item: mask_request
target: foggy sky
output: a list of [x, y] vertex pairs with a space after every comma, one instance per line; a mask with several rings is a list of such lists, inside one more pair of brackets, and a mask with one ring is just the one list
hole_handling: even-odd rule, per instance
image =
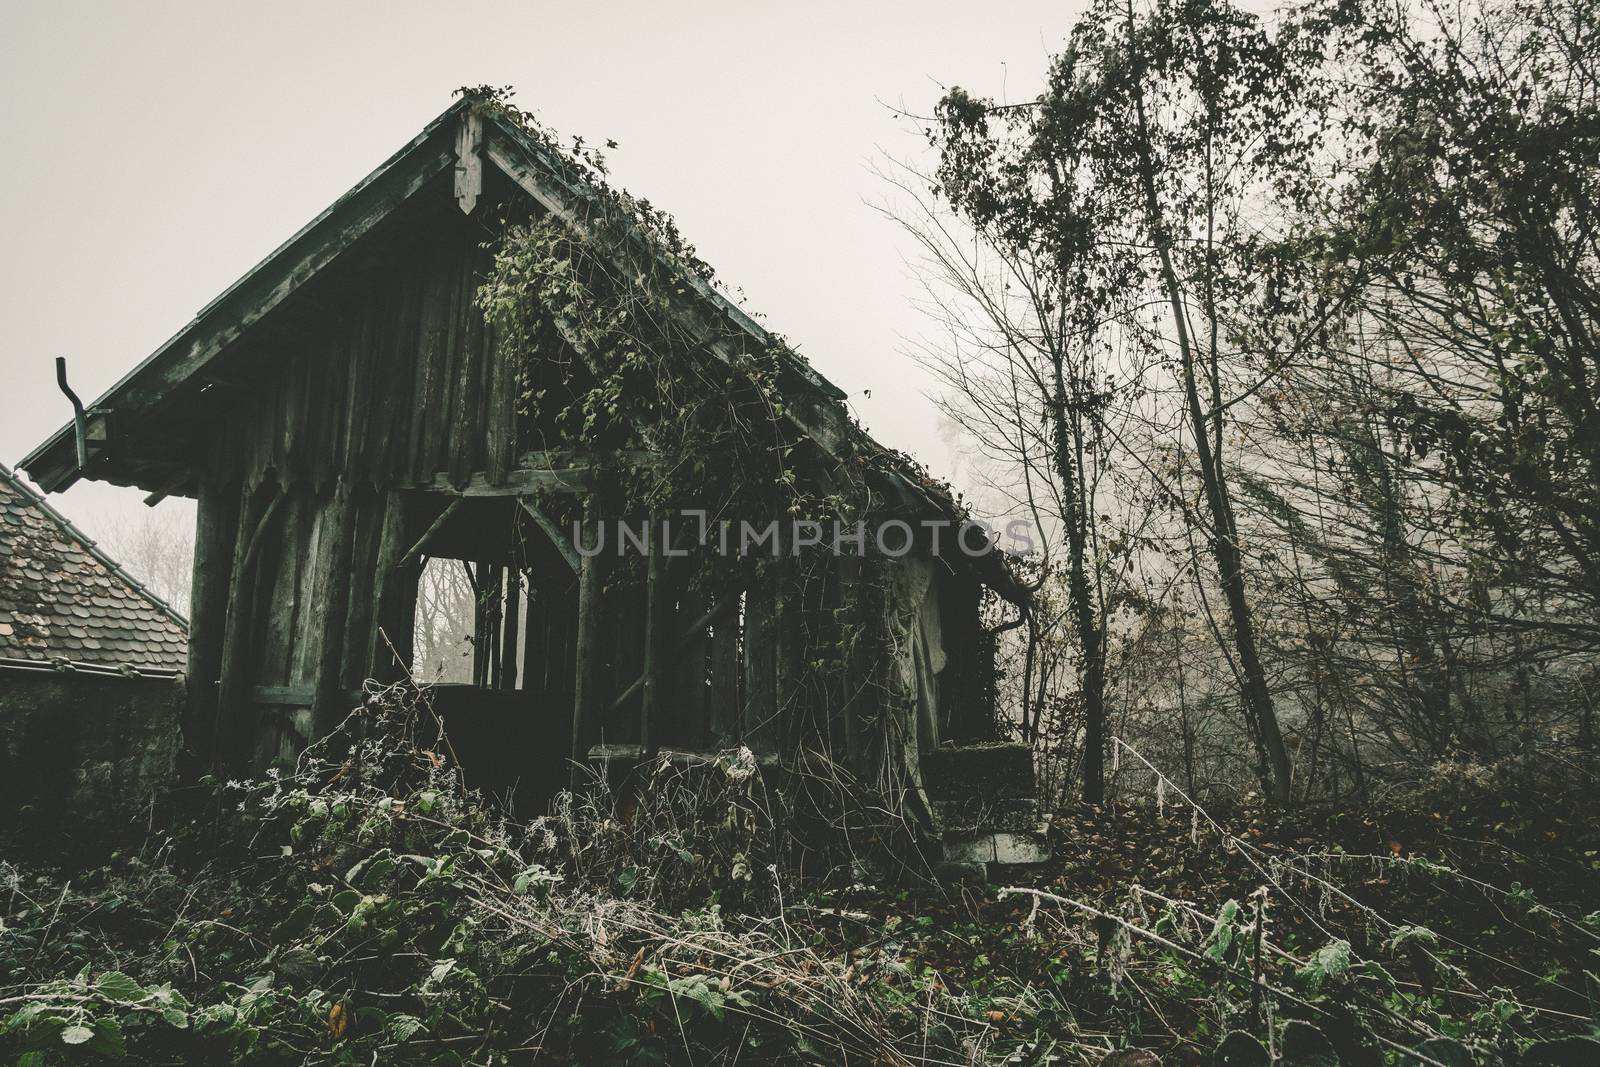
[[[43, 3], [0, 0], [0, 127], [8, 165], [0, 170], [0, 291], [6, 326], [0, 348], [0, 460], [12, 465], [71, 415], [53, 380], [53, 356], [67, 355], [72, 384], [87, 403], [186, 324], [196, 311], [414, 135], [465, 84], [515, 85], [517, 102], [559, 133], [620, 142], [608, 156], [617, 182], [669, 211], [736, 298], [849, 393], [853, 410], [879, 439], [960, 480], [959, 466], [905, 342], [931, 330], [914, 305], [908, 241], [869, 205], [890, 195], [871, 169], [883, 152], [904, 159], [924, 154], [918, 128], [892, 108], [927, 114], [946, 84], [1013, 99], [1034, 91], [1078, 4], [495, 3]], [[84, 483], [51, 501], [92, 534], [140, 510], [141, 492]]]

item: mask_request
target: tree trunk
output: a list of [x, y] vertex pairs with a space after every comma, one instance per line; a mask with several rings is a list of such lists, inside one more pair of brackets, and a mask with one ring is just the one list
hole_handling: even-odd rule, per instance
[[1088, 484], [1075, 460], [1074, 435], [1068, 420], [1068, 406], [1061, 355], [1054, 358], [1054, 398], [1051, 406], [1056, 470], [1061, 482], [1069, 550], [1069, 595], [1083, 660], [1082, 681], [1085, 727], [1082, 790], [1083, 803], [1097, 805], [1104, 803], [1105, 685], [1105, 634], [1091, 594], [1087, 560], [1088, 524], [1093, 513], [1093, 502], [1085, 499]]
[[[1229, 610], [1241, 675], [1245, 713], [1263, 767], [1263, 786], [1280, 805], [1291, 801], [1291, 766], [1259, 655], [1253, 619], [1245, 592], [1242, 561], [1227, 482], [1220, 457], [1221, 433], [1217, 433], [1217, 452], [1207, 431], [1214, 421], [1220, 432], [1221, 410], [1206, 414], [1199, 397], [1196, 376], [1196, 352], [1188, 331], [1186, 308], [1172, 254], [1172, 245], [1159, 204], [1140, 73], [1134, 74], [1133, 85], [1139, 175], [1147, 211], [1147, 225], [1158, 254], [1162, 286], [1171, 311], [1179, 349], [1182, 382], [1198, 463], [1212, 520], [1210, 543]], [[1129, 43], [1137, 40], [1131, 6], [1128, 12]]]

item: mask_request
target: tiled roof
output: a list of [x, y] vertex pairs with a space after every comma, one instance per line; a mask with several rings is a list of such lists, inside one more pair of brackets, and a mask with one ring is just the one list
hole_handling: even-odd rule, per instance
[[145, 673], [182, 671], [186, 660], [187, 624], [181, 616], [131, 577], [6, 467], [0, 463], [0, 661], [19, 661]]

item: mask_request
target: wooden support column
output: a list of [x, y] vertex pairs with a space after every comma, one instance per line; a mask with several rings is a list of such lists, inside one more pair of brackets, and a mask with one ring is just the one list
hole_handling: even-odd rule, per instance
[[799, 563], [786, 555], [777, 566], [774, 624], [774, 702], [776, 718], [773, 734], [779, 752], [792, 752], [799, 743], [801, 734], [805, 727], [806, 703], [803, 688], [803, 638], [802, 616], [806, 610], [804, 576]]
[[677, 591], [678, 617], [696, 619], [668, 656], [673, 668], [669, 691], [675, 732], [675, 745], [696, 750], [706, 747], [712, 737], [708, 722], [707, 663], [709, 644], [706, 637], [707, 624], [699, 621], [707, 616], [708, 602], [704, 591], [693, 584], [693, 577], [688, 577]]
[[[604, 631], [603, 590], [606, 552], [602, 550], [594, 554], [581, 556], [579, 578], [571, 757], [579, 765], [585, 761], [604, 708], [603, 691], [601, 635]], [[590, 537], [603, 537], [600, 527], [601, 512], [592, 494], [586, 501], [584, 510], [585, 522]]]
[[740, 609], [745, 593], [740, 589], [728, 589], [719, 594], [714, 608], [722, 613], [709, 624], [713, 629], [709, 654], [709, 670], [711, 682], [709, 698], [708, 730], [712, 741], [719, 746], [740, 734], [740, 698], [741, 676], [740, 633], [741, 620]]
[[398, 680], [411, 668], [414, 636], [414, 611], [421, 566], [408, 550], [411, 544], [405, 496], [402, 491], [390, 489], [386, 494], [373, 593], [374, 599], [366, 676], [386, 683]]
[[744, 624], [744, 703], [741, 733], [745, 743], [758, 754], [769, 754], [777, 751], [778, 738], [777, 675], [777, 617], [778, 603], [777, 584], [772, 570], [768, 570], [752, 586], [746, 598]]
[[274, 485], [257, 487], [242, 494], [240, 526], [232, 562], [219, 680], [214, 739], [214, 758], [219, 767], [232, 772], [245, 773], [252, 748], [254, 721], [249, 701], [256, 654], [253, 639], [256, 629], [255, 566], [264, 536], [288, 494]]
[[518, 653], [519, 628], [521, 620], [521, 581], [519, 569], [507, 566], [504, 573], [504, 585], [503, 608], [501, 620], [500, 689], [517, 689], [518, 675], [517, 657]]
[[182, 723], [185, 752], [184, 775], [205, 773], [214, 758], [214, 737], [233, 555], [238, 536], [241, 504], [238, 484], [223, 485], [204, 477], [199, 487], [190, 604], [190, 635], [187, 653], [185, 714]]
[[663, 736], [673, 737], [669, 725], [661, 719], [667, 709], [662, 697], [665, 690], [663, 678], [668, 668], [666, 642], [672, 598], [666, 584], [659, 524], [653, 520], [649, 531], [646, 579], [646, 621], [643, 672], [643, 689], [639, 735], [641, 750], [648, 754], [653, 752]]
[[[879, 688], [875, 687], [871, 651], [876, 645], [875, 639], [855, 639], [846, 644], [841, 709], [847, 766], [858, 773], [866, 773], [871, 753], [870, 732], [867, 726], [876, 717]], [[839, 560], [840, 597], [845, 607], [845, 632], [863, 635], [879, 635], [883, 624], [880, 594], [866, 563], [860, 556], [847, 555]]]
[[548, 644], [547, 633], [553, 622], [546, 607], [548, 593], [536, 584], [533, 569], [520, 571], [520, 576], [527, 588], [527, 622], [522, 635], [521, 685], [525, 690], [543, 694]]
[[306, 632], [316, 644], [318, 655], [310, 741], [314, 743], [334, 728], [349, 709], [341, 682], [343, 656], [351, 581], [354, 521], [350, 483], [339, 477], [330, 499], [324, 503], [325, 533], [319, 545], [318, 567], [323, 567], [326, 580], [320, 602], [309, 605]]

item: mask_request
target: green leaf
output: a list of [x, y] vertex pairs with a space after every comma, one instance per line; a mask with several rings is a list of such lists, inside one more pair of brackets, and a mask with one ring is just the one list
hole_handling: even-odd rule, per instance
[[1210, 938], [1210, 945], [1204, 955], [1216, 962], [1223, 962], [1235, 936], [1240, 906], [1238, 902], [1230, 899], [1223, 905], [1216, 918]]
[[239, 1020], [239, 1014], [237, 1008], [233, 1005], [225, 1003], [205, 1006], [195, 1014], [194, 1021], [197, 1029], [204, 1030], [213, 1026], [231, 1026]]
[[1329, 981], [1338, 981], [1349, 971], [1351, 964], [1351, 947], [1348, 941], [1336, 940], [1312, 953], [1306, 964], [1297, 971], [1296, 978], [1304, 990], [1312, 996], [1318, 995]]
[[70, 1045], [78, 1045], [86, 1043], [95, 1037], [95, 1031], [85, 1025], [77, 1024], [65, 1028], [61, 1031], [60, 1038], [63, 1044]]
[[1401, 926], [1394, 931], [1387, 943], [1390, 951], [1397, 951], [1409, 945], [1414, 944], [1425, 946], [1436, 946], [1438, 942], [1438, 936], [1428, 928], [1421, 926]]
[[87, 1045], [90, 1049], [101, 1055], [113, 1058], [120, 1058], [126, 1055], [126, 1047], [120, 1025], [115, 1019], [100, 1019], [93, 1023], [93, 1036]]
[[101, 974], [95, 982], [95, 989], [102, 995], [112, 1000], [135, 1002], [144, 999], [147, 994], [145, 989], [129, 976], [119, 971], [108, 971]]

